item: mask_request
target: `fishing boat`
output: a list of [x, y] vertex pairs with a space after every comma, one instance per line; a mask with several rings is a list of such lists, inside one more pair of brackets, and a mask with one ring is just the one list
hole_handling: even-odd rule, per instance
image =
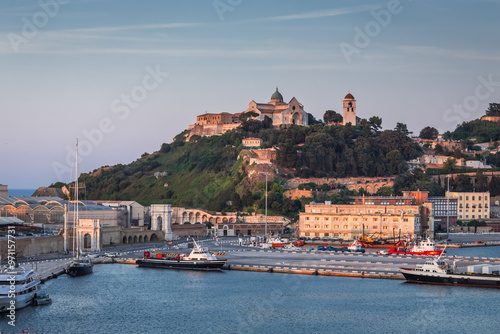
[[489, 264], [472, 265], [464, 267], [456, 267], [456, 259], [451, 266], [440, 257], [426, 260], [424, 264], [417, 264], [415, 268], [401, 268], [400, 271], [409, 283], [418, 283], [444, 285], [451, 285], [500, 288], [500, 266], [496, 266]]
[[[139, 267], [148, 267], [170, 269], [197, 270], [221, 270], [226, 263], [226, 260], [219, 260], [206, 249], [202, 247], [193, 239], [193, 248], [189, 255], [181, 254], [170, 254], [152, 253], [148, 251], [144, 252], [144, 258], [136, 261]], [[156, 254], [153, 258], [152, 254]]]
[[16, 265], [15, 267], [5, 267], [0, 273], [0, 312], [6, 312], [15, 309], [21, 309], [32, 304], [35, 295], [39, 289], [41, 282], [35, 275], [35, 272]]
[[93, 263], [89, 257], [81, 257], [79, 230], [79, 217], [78, 188], [78, 139], [76, 142], [76, 164], [75, 173], [76, 177], [75, 184], [75, 206], [74, 235], [73, 239], [74, 241], [76, 236], [76, 258], [74, 258], [68, 268], [66, 268], [66, 273], [73, 277], [87, 275], [93, 273]]

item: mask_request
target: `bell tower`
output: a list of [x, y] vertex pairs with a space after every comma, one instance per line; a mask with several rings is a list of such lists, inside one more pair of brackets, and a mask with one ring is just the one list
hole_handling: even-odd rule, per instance
[[351, 123], [351, 125], [356, 126], [356, 101], [352, 94], [348, 93], [345, 97], [343, 101], [343, 124], [346, 125], [347, 123]]

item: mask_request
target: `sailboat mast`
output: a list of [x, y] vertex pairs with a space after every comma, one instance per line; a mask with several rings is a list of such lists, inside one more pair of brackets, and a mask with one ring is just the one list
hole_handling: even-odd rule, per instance
[[79, 232], [78, 211], [79, 207], [78, 202], [78, 153], [78, 137], [76, 140], [76, 156], [75, 177], [76, 181], [75, 188], [75, 199], [76, 203], [75, 214], [76, 220], [75, 218], [76, 226], [76, 237], [77, 235], [76, 243], [77, 257], [79, 260], [80, 252], [80, 248], [79, 241], [80, 243], [79, 236]]

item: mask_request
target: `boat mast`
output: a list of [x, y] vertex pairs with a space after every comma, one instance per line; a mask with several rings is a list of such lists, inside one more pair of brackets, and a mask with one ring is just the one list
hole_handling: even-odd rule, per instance
[[67, 253], [67, 204], [65, 204], [64, 207], [64, 252]]
[[79, 232], [78, 211], [78, 206], [79, 208], [78, 201], [78, 137], [76, 140], [76, 156], [75, 177], [75, 202], [76, 206], [75, 211], [76, 234], [77, 238], [76, 241], [77, 259], [79, 259], [80, 252], [79, 239]]

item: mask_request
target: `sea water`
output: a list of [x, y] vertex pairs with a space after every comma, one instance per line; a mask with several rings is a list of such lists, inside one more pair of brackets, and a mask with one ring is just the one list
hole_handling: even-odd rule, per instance
[[[212, 272], [181, 271], [138, 267], [134, 265], [116, 264], [94, 265], [94, 272], [90, 275], [75, 278], [64, 275], [46, 282], [42, 287], [49, 293], [54, 302], [50, 305], [26, 308], [16, 312], [16, 329], [8, 325], [5, 314], [1, 314], [0, 329], [6, 333], [19, 332], [29, 327], [31, 332], [44, 333], [412, 333], [498, 333], [500, 289], [422, 285], [406, 283], [402, 280], [368, 279], [234, 271]], [[475, 256], [479, 252], [488, 257], [498, 254], [499, 247], [452, 250], [466, 256]]]

